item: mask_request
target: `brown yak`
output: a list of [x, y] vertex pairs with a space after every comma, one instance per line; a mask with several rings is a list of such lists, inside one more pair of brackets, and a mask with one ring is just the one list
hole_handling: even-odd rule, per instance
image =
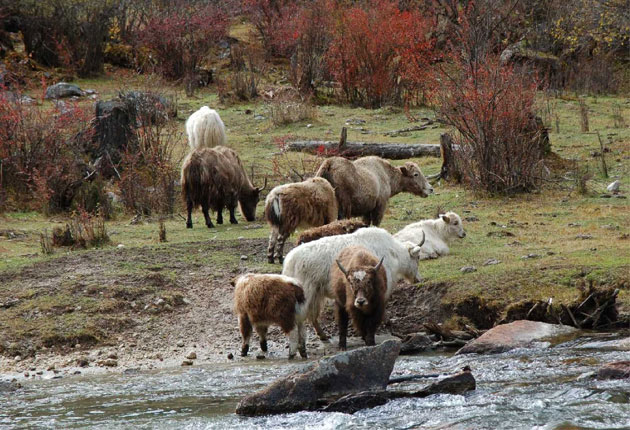
[[366, 224], [379, 225], [385, 212], [389, 198], [401, 192], [408, 192], [425, 198], [434, 191], [416, 163], [406, 162], [403, 166], [395, 167], [388, 161], [376, 156], [369, 156], [357, 159], [353, 162], [341, 157], [331, 157], [322, 163], [316, 174], [328, 180], [335, 190], [339, 208], [339, 219], [355, 217], [362, 217]]
[[361, 228], [367, 227], [366, 223], [356, 220], [338, 220], [329, 224], [309, 229], [299, 235], [296, 241], [297, 245], [310, 242], [325, 237], [352, 233]]
[[187, 208], [187, 228], [192, 228], [192, 220], [191, 215], [193, 208], [200, 205], [208, 228], [214, 227], [208, 213], [209, 208], [217, 213], [217, 224], [223, 224], [222, 210], [225, 206], [230, 212], [230, 223], [237, 224], [234, 211], [237, 205], [247, 221], [255, 221], [256, 206], [259, 200], [260, 192], [265, 188], [266, 184], [261, 188], [254, 187], [247, 176], [239, 157], [235, 151], [222, 145], [211, 148], [199, 148], [190, 152], [183, 162], [181, 176], [181, 183], [183, 198]]
[[336, 265], [331, 266], [331, 282], [335, 300], [336, 317], [339, 329], [339, 348], [345, 351], [347, 334], [348, 318], [351, 318], [355, 329], [369, 347], [375, 345], [375, 332], [383, 320], [385, 312], [387, 284], [386, 270], [382, 265], [384, 257], [379, 260], [369, 251], [365, 248], [360, 246], [350, 246], [343, 249], [336, 259]]

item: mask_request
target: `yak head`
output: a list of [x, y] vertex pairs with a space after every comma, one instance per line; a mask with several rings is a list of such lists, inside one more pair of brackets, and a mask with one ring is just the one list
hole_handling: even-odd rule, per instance
[[433, 188], [425, 177], [416, 163], [411, 162], [407, 162], [402, 166], [398, 167], [398, 168], [402, 175], [401, 180], [401, 187], [402, 191], [409, 192], [422, 197], [427, 197], [434, 192]]
[[466, 233], [464, 230], [461, 218], [460, 216], [453, 212], [448, 212], [445, 214], [440, 214], [439, 217], [444, 223], [445, 239], [449, 239], [457, 237], [462, 238], [466, 237]]
[[260, 193], [266, 188], [267, 184], [267, 178], [265, 178], [263, 187], [253, 187], [252, 185], [250, 189], [241, 189], [239, 196], [239, 209], [242, 215], [246, 220], [250, 222], [255, 221], [256, 215], [256, 208], [258, 203], [260, 199]]
[[376, 282], [377, 282], [378, 272], [382, 265], [384, 257], [374, 266], [358, 266], [348, 270], [344, 267], [340, 261], [336, 260], [337, 265], [345, 277], [348, 287], [346, 297], [347, 302], [351, 302], [355, 308], [363, 312], [368, 312], [373, 304], [374, 299], [378, 294]]

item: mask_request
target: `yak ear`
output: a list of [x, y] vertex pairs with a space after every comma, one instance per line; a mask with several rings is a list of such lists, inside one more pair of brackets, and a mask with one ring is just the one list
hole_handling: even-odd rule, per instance
[[440, 215], [441, 219], [447, 224], [449, 224], [451, 220], [450, 220], [449, 216], [448, 216], [444, 214]]
[[406, 166], [400, 166], [399, 169], [403, 176], [408, 176], [409, 174], [409, 172]]
[[347, 277], [348, 277], [348, 274], [346, 270], [338, 259], [335, 260], [339, 268], [343, 274]]

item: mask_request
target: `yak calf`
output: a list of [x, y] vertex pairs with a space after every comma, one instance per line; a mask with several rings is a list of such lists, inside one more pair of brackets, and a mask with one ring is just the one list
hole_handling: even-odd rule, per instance
[[304, 292], [298, 280], [287, 276], [272, 274], [248, 274], [238, 277], [235, 282], [234, 307], [238, 317], [240, 330], [243, 340], [241, 352], [241, 356], [246, 356], [249, 350], [249, 342], [252, 332], [252, 325], [259, 337], [261, 350], [267, 353], [267, 330], [270, 325], [278, 325], [289, 338], [289, 359], [295, 357], [297, 349], [303, 358], [307, 358], [306, 349], [306, 332], [304, 322], [307, 316]]
[[349, 316], [352, 320], [354, 328], [363, 339], [368, 347], [375, 345], [375, 332], [383, 320], [386, 302], [387, 278], [385, 269], [382, 265], [384, 257], [379, 260], [365, 248], [360, 246], [352, 246], [344, 249], [339, 255], [331, 269], [331, 277], [332, 287], [335, 297], [335, 305], [336, 317], [339, 329], [339, 348], [345, 351]]

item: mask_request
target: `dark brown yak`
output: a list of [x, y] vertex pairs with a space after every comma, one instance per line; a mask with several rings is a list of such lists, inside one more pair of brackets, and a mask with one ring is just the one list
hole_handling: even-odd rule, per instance
[[260, 194], [266, 184], [261, 188], [254, 187], [247, 176], [236, 152], [229, 148], [222, 146], [218, 146], [211, 148], [199, 148], [189, 153], [182, 165], [181, 183], [183, 198], [187, 208], [187, 228], [192, 228], [192, 221], [191, 214], [193, 209], [200, 205], [208, 228], [214, 227], [208, 213], [209, 208], [217, 213], [217, 224], [223, 224], [222, 210], [225, 206], [230, 211], [230, 223], [237, 224], [235, 216], [235, 209], [238, 204], [241, 213], [247, 221], [254, 221], [256, 209]]
[[387, 277], [385, 269], [382, 265], [384, 257], [379, 260], [365, 248], [360, 246], [351, 246], [346, 248], [340, 253], [331, 269], [331, 281], [335, 299], [335, 308], [339, 331], [339, 348], [345, 351], [347, 334], [348, 318], [351, 318], [355, 329], [369, 347], [375, 345], [375, 332], [383, 320], [385, 312], [387, 284]]
[[297, 245], [310, 242], [324, 237], [333, 236], [344, 234], [349, 234], [361, 228], [367, 227], [367, 225], [361, 221], [355, 220], [338, 220], [328, 224], [318, 227], [310, 228], [299, 235], [296, 242]]

